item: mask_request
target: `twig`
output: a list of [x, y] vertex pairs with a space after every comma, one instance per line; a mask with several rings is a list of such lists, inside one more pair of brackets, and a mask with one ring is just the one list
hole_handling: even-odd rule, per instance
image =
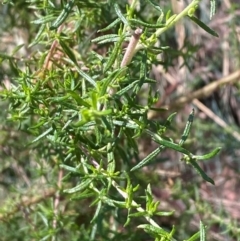
[[[54, 40], [47, 55], [43, 64], [43, 67], [35, 73], [35, 75], [44, 77], [45, 73], [46, 70], [50, 69], [51, 66], [50, 65], [51, 61], [50, 60], [53, 55], [54, 52], [58, 44], [58, 41], [56, 40]], [[62, 24], [58, 29], [57, 34], [60, 34], [62, 30], [63, 26]]]
[[[188, 15], [189, 10], [190, 10], [198, 5], [199, 1], [200, 0], [193, 0], [182, 12], [174, 16], [173, 16], [172, 20], [167, 22], [165, 27], [157, 29], [155, 33], [145, 41], [147, 42], [151, 42], [152, 40], [153, 39], [158, 37], [167, 30], [171, 28], [173, 26], [180, 20], [184, 17]], [[139, 43], [136, 47], [135, 49], [135, 53], [142, 49], [146, 48], [145, 47], [143, 44]]]
[[123, 59], [121, 63], [121, 67], [127, 66], [131, 61], [134, 54], [134, 51], [139, 41], [140, 37], [142, 33], [142, 29], [138, 28], [134, 31], [134, 32], [131, 38], [125, 53]]
[[[182, 96], [179, 98], [172, 101], [172, 104], [165, 106], [161, 106], [162, 107], [164, 108], [171, 109], [175, 109], [180, 107], [186, 104], [191, 102], [195, 99], [205, 98], [209, 96], [220, 87], [227, 84], [232, 84], [238, 81], [239, 81], [240, 75], [240, 70], [239, 70], [221, 79], [215, 81], [196, 91], [192, 93], [184, 94], [186, 95]], [[159, 113], [154, 111], [150, 111], [148, 115], [148, 118], [151, 119], [156, 117]], [[160, 106], [159, 106], [156, 107], [160, 107]]]
[[[134, 53], [135, 47], [136, 47], [142, 33], [142, 29], [138, 28], [137, 28], [132, 35], [129, 43], [123, 58], [120, 67], [121, 65], [121, 69], [122, 68], [126, 66], [131, 63], [132, 57], [133, 59]], [[116, 88], [109, 87], [107, 91], [110, 96], [112, 96], [115, 92], [116, 94]]]
[[[44, 72], [46, 69], [49, 69], [49, 65], [51, 56], [52, 56], [55, 49], [58, 43], [57, 39], [56, 41], [55, 39], [52, 44], [48, 54], [44, 62], [43, 68]], [[59, 33], [57, 34], [61, 33], [63, 26], [62, 24], [58, 29], [57, 33]]]
[[220, 87], [227, 84], [233, 83], [239, 81], [240, 75], [240, 70], [237, 71], [219, 80], [217, 80], [209, 84], [201, 89], [196, 91], [191, 94], [186, 95], [179, 98], [171, 105], [168, 107], [172, 108], [175, 106], [180, 106], [185, 104], [188, 103], [194, 99], [204, 98], [209, 96]]
[[214, 113], [207, 107], [203, 104], [197, 99], [194, 99], [193, 102], [194, 106], [195, 105], [202, 111], [210, 118], [216, 123], [220, 126], [227, 132], [233, 136], [236, 140], [240, 141], [240, 134], [237, 133], [239, 132], [234, 131], [230, 126]]

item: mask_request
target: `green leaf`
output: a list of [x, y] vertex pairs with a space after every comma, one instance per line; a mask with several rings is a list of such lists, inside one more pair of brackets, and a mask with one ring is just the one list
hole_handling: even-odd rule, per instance
[[210, 18], [211, 20], [214, 15], [215, 15], [216, 11], [216, 0], [210, 0]]
[[119, 35], [115, 34], [110, 34], [102, 36], [96, 38], [90, 41], [93, 42], [97, 42], [104, 43], [111, 42], [115, 42], [120, 39]]
[[156, 10], [161, 12], [162, 14], [163, 11], [159, 5], [159, 4], [152, 0], [147, 0], [147, 2], [149, 2]]
[[215, 156], [220, 152], [221, 148], [222, 147], [218, 147], [216, 148], [211, 152], [207, 154], [200, 156], [193, 155], [193, 158], [197, 160], [206, 160], [211, 158]]
[[201, 176], [204, 180], [211, 183], [211, 184], [215, 185], [214, 181], [209, 177], [207, 175], [196, 162], [194, 159], [190, 159], [188, 163], [192, 165], [194, 168]]
[[121, 20], [122, 19], [118, 18], [106, 27], [100, 30], [97, 31], [99, 32], [103, 32], [109, 30], [121, 22]]
[[131, 89], [135, 87], [137, 84], [138, 82], [139, 84], [140, 80], [137, 80], [133, 82], [128, 85], [120, 90], [114, 94], [114, 98], [115, 97], [119, 99], [119, 97], [120, 97], [126, 93]]
[[138, 150], [138, 147], [136, 142], [135, 139], [131, 138], [133, 137], [133, 131], [130, 129], [126, 129], [125, 131], [125, 135], [127, 139], [129, 146], [129, 148], [132, 148], [137, 154]]
[[59, 166], [64, 169], [72, 173], [80, 173], [79, 168], [78, 170], [78, 166], [76, 167], [72, 167], [64, 164], [60, 164]]
[[50, 102], [50, 104], [55, 103], [59, 103], [63, 102], [68, 99], [69, 99], [69, 95], [67, 95], [65, 96], [51, 97], [47, 98], [47, 102], [48, 100]]
[[123, 201], [118, 201], [111, 199], [110, 199], [106, 197], [103, 198], [104, 203], [105, 203], [110, 206], [112, 207], [125, 208], [126, 208], [126, 203]]
[[175, 212], [173, 211], [168, 212], [164, 211], [158, 211], [160, 212], [156, 212], [153, 214], [160, 216], [170, 216]]
[[200, 241], [206, 241], [206, 229], [203, 223], [202, 222], [201, 220], [200, 223]]
[[125, 221], [124, 227], [125, 227], [130, 223], [131, 219], [129, 215], [130, 215], [130, 209], [128, 209], [128, 213], [126, 223]]
[[140, 20], [134, 19], [130, 19], [129, 21], [132, 26], [142, 26], [144, 27], [157, 29], [158, 28], [162, 28], [166, 26], [165, 24], [152, 24], [144, 22]]
[[96, 88], [97, 88], [97, 86], [96, 81], [89, 76], [89, 75], [84, 72], [79, 68], [78, 64], [73, 61], [69, 59], [66, 59], [66, 61], [67, 61], [73, 65], [74, 65], [78, 73], [92, 85]]
[[36, 138], [31, 142], [31, 144], [36, 142], [49, 134], [53, 129], [51, 126], [50, 128]]
[[112, 109], [107, 109], [103, 111], [100, 111], [92, 110], [91, 114], [96, 117], [106, 116], [111, 114], [112, 113]]
[[65, 189], [64, 192], [67, 193], [73, 193], [81, 191], [88, 187], [92, 182], [93, 180], [93, 178], [90, 178], [86, 179], [87, 180], [80, 182], [82, 183], [76, 186], [76, 187], [69, 189]]
[[122, 120], [124, 121], [120, 120], [113, 120], [113, 124], [118, 126], [125, 127], [132, 129], [137, 129], [139, 126], [134, 122], [130, 120]]
[[146, 216], [149, 214], [145, 211], [143, 212], [138, 212], [129, 214], [129, 217], [141, 217]]
[[164, 125], [166, 128], [169, 128], [172, 122], [172, 121], [176, 115], [178, 113], [175, 112], [171, 114], [167, 119]]
[[53, 30], [58, 28], [66, 19], [70, 13], [74, 5], [75, 1], [76, 0], [69, 0], [69, 2], [67, 3], [62, 11], [58, 17], [55, 21], [50, 28], [50, 30]]
[[104, 68], [104, 72], [107, 72], [113, 65], [118, 56], [121, 49], [122, 42], [124, 41], [124, 36], [121, 36], [118, 42], [116, 43], [115, 44], [114, 48]]
[[179, 145], [182, 146], [187, 139], [190, 131], [191, 126], [193, 122], [194, 114], [194, 109], [192, 109], [192, 111], [189, 116], [188, 119], [188, 120], [186, 124], [185, 128], [180, 141], [179, 140]]
[[119, 201], [114, 200], [109, 198], [106, 196], [105, 196], [101, 198], [102, 201], [109, 206], [114, 207], [122, 207], [120, 208], [126, 207], [126, 206], [125, 202]]
[[202, 22], [202, 21], [197, 18], [193, 16], [189, 16], [188, 14], [188, 17], [200, 27], [210, 34], [216, 37], [219, 37], [217, 33], [209, 27]]
[[166, 23], [168, 21], [171, 16], [171, 10], [168, 10], [168, 11], [165, 18], [166, 18]]
[[87, 102], [85, 101], [79, 96], [80, 95], [73, 91], [68, 91], [69, 95], [76, 101], [78, 105], [90, 108], [92, 106]]
[[174, 14], [168, 18], [166, 16], [166, 25], [168, 25], [172, 23], [177, 16], [177, 14]]
[[12, 55], [13, 56], [17, 51], [18, 53], [18, 49], [19, 51], [23, 46], [24, 48], [25, 44], [21, 44], [17, 46], [13, 49], [11, 56]]
[[163, 149], [163, 147], [159, 146], [161, 147], [159, 147], [152, 152], [139, 163], [130, 170], [131, 172], [137, 170], [146, 165], [160, 153]]
[[45, 120], [41, 120], [43, 121], [40, 121], [35, 125], [29, 127], [28, 129], [31, 130], [33, 129], [37, 129], [45, 124]]
[[154, 133], [149, 130], [146, 129], [145, 132], [151, 136], [156, 143], [158, 143], [163, 146], [177, 151], [187, 155], [188, 156], [192, 156], [192, 154], [187, 150], [183, 148], [177, 144], [174, 143], [169, 141], [162, 138], [157, 134]]
[[100, 213], [102, 207], [102, 203], [103, 202], [99, 201], [95, 212], [93, 218], [92, 217], [91, 223], [92, 223], [96, 220]]
[[44, 31], [46, 27], [46, 24], [42, 24], [39, 29], [38, 32], [35, 37], [31, 44], [29, 45], [29, 49], [30, 48], [35, 45], [39, 42], [41, 37], [42, 37], [42, 35], [46, 33]]
[[200, 236], [200, 232], [199, 231], [193, 235], [188, 239], [186, 240], [182, 240], [185, 241], [196, 241], [197, 240], [198, 241]]
[[79, 200], [86, 199], [92, 197], [96, 196], [94, 195], [96, 194], [91, 191], [87, 190], [86, 190], [82, 192], [81, 191], [79, 195], [77, 194], [73, 194], [75, 195], [71, 197], [71, 200]]
[[9, 65], [11, 69], [12, 73], [16, 74], [15, 75], [15, 76], [19, 76], [20, 72], [21, 72], [17, 65], [16, 60], [15, 62], [13, 58], [9, 58]]
[[145, 230], [145, 232], [146, 232], [153, 235], [155, 237], [164, 237], [169, 239], [171, 238], [168, 232], [163, 229], [159, 227], [156, 227], [152, 225], [148, 224], [144, 224], [137, 226], [137, 228], [141, 228]]
[[126, 71], [127, 67], [123, 67], [123, 68], [118, 69], [112, 72], [107, 78], [102, 80], [103, 83], [101, 87], [100, 97], [104, 96], [107, 92], [107, 89], [113, 85], [115, 80], [119, 77], [121, 77], [124, 72]]
[[115, 11], [118, 16], [122, 21], [125, 25], [128, 25], [128, 21], [127, 20], [122, 13], [117, 3], [114, 3], [114, 7]]
[[75, 56], [72, 51], [69, 47], [64, 41], [60, 40], [59, 41], [59, 42], [63, 50], [70, 59], [75, 63], [77, 63]]
[[42, 24], [40, 25], [45, 24], [54, 20], [55, 18], [56, 17], [52, 15], [49, 15], [42, 17], [36, 20], [31, 21], [31, 23], [36, 24]]

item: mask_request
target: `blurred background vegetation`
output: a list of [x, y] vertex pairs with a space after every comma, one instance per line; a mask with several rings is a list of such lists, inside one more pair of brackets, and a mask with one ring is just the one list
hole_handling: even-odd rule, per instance
[[[218, 33], [218, 39], [211, 36], [189, 21], [185, 20], [175, 26], [172, 30], [160, 36], [159, 45], [170, 47], [152, 67], [151, 78], [158, 80], [154, 90], [159, 92], [160, 98], [156, 106], [161, 108], [166, 106], [170, 109], [160, 115], [153, 113], [148, 118], [154, 118], [164, 123], [167, 117], [174, 111], [178, 113], [175, 119], [176, 128], [172, 127], [171, 136], [178, 138], [182, 135], [177, 130], [183, 130], [191, 109], [195, 107], [195, 117], [189, 140], [187, 142], [193, 152], [200, 154], [207, 152], [218, 146], [222, 147], [221, 153], [213, 159], [204, 163], [203, 169], [215, 180], [215, 186], [208, 185], [193, 171], [180, 162], [180, 155], [167, 150], [158, 158], [154, 164], [144, 169], [139, 178], [143, 183], [151, 183], [156, 200], [160, 200], [162, 208], [166, 210], [175, 210], [174, 216], [159, 219], [159, 223], [167, 227], [174, 225], [178, 227], [178, 238], [183, 239], [192, 233], [198, 229], [199, 219], [204, 220], [208, 228], [209, 240], [227, 241], [225, 240], [240, 240], [240, 131], [240, 87], [239, 76], [237, 81], [230, 81], [209, 91], [211, 84], [223, 78], [231, 78], [232, 74], [240, 70], [240, 4], [238, 0], [228, 0], [216, 1], [216, 13], [210, 21], [210, 0], [201, 0], [197, 13], [198, 17]], [[50, 225], [47, 220], [38, 216], [37, 213], [45, 212], [46, 216], [50, 216], [58, 183], [58, 173], [54, 166], [54, 155], [50, 157], [44, 154], [44, 146], [26, 146], [32, 139], [32, 133], [24, 130], [24, 122], [18, 125], [8, 120], [8, 102], [1, 100], [0, 125], [0, 226], [1, 240], [40, 240]], [[29, 48], [39, 29], [39, 25], [30, 23], [36, 18], [34, 8], [34, 1], [16, 0], [12, 4], [0, 5], [0, 61], [4, 54], [11, 55], [17, 46], [22, 46], [15, 54], [17, 64], [21, 66], [22, 59], [34, 59], [46, 46], [37, 45]], [[78, 44], [76, 48], [85, 58], [86, 62], [90, 60], [89, 50], [93, 50], [102, 55], [106, 54], [108, 50], [108, 45], [96, 46], [89, 41], [99, 35], [98, 30], [106, 26], [116, 18], [115, 12], [106, 4], [102, 4], [100, 8], [85, 8], [83, 3], [82, 17], [80, 22], [81, 27], [77, 34]], [[61, 220], [62, 230], [61, 239], [78, 240], [78, 234], [84, 235], [91, 213], [87, 213], [88, 202], [84, 207], [74, 200], [70, 202], [62, 197], [61, 204]], [[1, 61], [0, 70], [0, 82], [9, 88], [14, 81], [14, 67], [5, 61]], [[136, 13], [141, 20], [158, 19], [157, 12], [142, 1]], [[160, 1], [160, 5], [164, 11], [170, 9], [177, 14], [187, 5], [187, 1], [172, 1]], [[139, 159], [143, 158], [155, 148], [155, 144], [146, 139], [140, 139], [139, 144]], [[128, 231], [120, 233], [119, 239], [135, 240], [124, 236]], [[195, 97], [191, 99], [191, 94], [198, 90], [205, 90]], [[127, 1], [121, 1], [123, 10]], [[88, 1], [93, 7], [95, 2]], [[141, 94], [138, 101], [141, 102]]]

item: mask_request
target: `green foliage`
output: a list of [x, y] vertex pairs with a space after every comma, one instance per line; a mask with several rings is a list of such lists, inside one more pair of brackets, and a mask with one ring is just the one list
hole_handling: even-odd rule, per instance
[[[37, 31], [32, 33], [30, 47], [31, 57], [23, 59], [21, 65], [15, 54], [21, 49], [22, 45], [17, 46], [11, 55], [1, 53], [1, 62], [7, 62], [11, 71], [12, 86], [1, 91], [1, 98], [9, 102], [8, 120], [17, 123], [19, 131], [23, 132], [27, 137], [21, 141], [26, 149], [33, 153], [37, 160], [26, 160], [26, 165], [32, 165], [37, 169], [28, 176], [43, 177], [44, 181], [41, 185], [53, 187], [53, 191], [42, 198], [31, 199], [17, 203], [23, 210], [25, 218], [18, 214], [18, 208], [11, 211], [11, 204], [1, 209], [1, 219], [5, 221], [10, 231], [4, 239], [9, 240], [19, 240], [20, 235], [26, 240], [89, 240], [145, 240], [152, 236], [156, 241], [179, 240], [175, 235], [177, 227], [167, 228], [160, 225], [156, 220], [156, 216], [170, 216], [173, 210], [160, 211], [161, 203], [154, 200], [150, 183], [146, 186], [139, 184], [138, 175], [143, 171], [142, 167], [150, 165], [164, 149], [170, 149], [180, 153], [184, 162], [193, 166], [206, 182], [215, 183], [201, 168], [199, 162], [214, 157], [220, 151], [220, 147], [205, 155], [194, 155], [184, 144], [188, 137], [192, 126], [194, 112], [190, 113], [187, 123], [179, 142], [173, 140], [168, 134], [174, 114], [170, 115], [164, 125], [147, 117], [150, 110], [154, 110], [163, 113], [167, 111], [153, 107], [158, 98], [153, 91], [154, 80], [149, 77], [151, 65], [156, 59], [153, 53], [166, 50], [169, 46], [162, 46], [159, 50], [154, 46], [160, 36], [167, 31], [181, 19], [187, 16], [210, 34], [217, 36], [217, 34], [193, 15], [200, 1], [194, 0], [179, 15], [164, 12], [154, 1], [147, 1], [160, 15], [156, 22], [142, 21], [134, 11], [138, 1], [134, 0], [127, 6], [125, 2], [109, 1], [48, 1], [32, 0], [24, 2], [31, 11], [31, 23]], [[139, 160], [138, 140], [148, 137], [159, 146], [143, 159]], [[200, 231], [185, 240], [205, 240], [205, 226], [200, 222]], [[130, 53], [126, 63], [121, 62], [124, 57], [122, 44], [130, 39], [128, 49]], [[148, 85], [144, 104], [138, 101], [138, 96], [144, 85]], [[50, 196], [54, 197], [54, 205], [46, 198]], [[144, 30], [134, 34], [135, 28]], [[29, 204], [37, 206], [32, 211]], [[14, 2], [4, 1], [14, 6]], [[107, 46], [107, 53], [103, 52]], [[33, 16], [38, 17], [32, 20]]]

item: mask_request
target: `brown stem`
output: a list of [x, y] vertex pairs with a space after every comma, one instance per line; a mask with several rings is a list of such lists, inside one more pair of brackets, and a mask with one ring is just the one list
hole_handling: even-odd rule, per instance
[[127, 66], [131, 61], [134, 54], [135, 47], [136, 47], [142, 33], [142, 29], [138, 28], [134, 31], [133, 35], [132, 35], [129, 43], [125, 53], [123, 59], [121, 63], [121, 67]]

